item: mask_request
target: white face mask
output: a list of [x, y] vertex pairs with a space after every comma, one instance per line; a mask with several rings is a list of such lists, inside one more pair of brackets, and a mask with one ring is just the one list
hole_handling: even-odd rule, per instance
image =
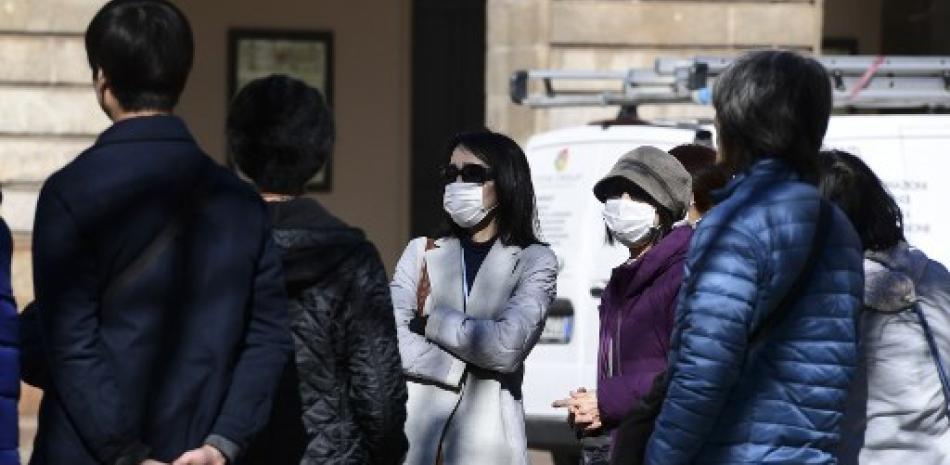
[[616, 239], [625, 246], [630, 247], [640, 243], [649, 236], [656, 226], [656, 209], [647, 203], [639, 202], [624, 198], [617, 199], [607, 199], [603, 213], [604, 219], [608, 227]]
[[483, 184], [473, 183], [456, 182], [446, 185], [443, 200], [444, 209], [458, 226], [464, 228], [471, 228], [482, 222], [495, 207], [483, 208]]

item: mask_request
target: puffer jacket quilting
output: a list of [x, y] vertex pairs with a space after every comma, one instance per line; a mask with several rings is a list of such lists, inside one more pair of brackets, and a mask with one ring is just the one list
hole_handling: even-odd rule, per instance
[[835, 208], [823, 249], [807, 283], [786, 318], [773, 329], [765, 342], [748, 353], [747, 339], [766, 315], [778, 305], [806, 262], [819, 213], [819, 194], [813, 186], [803, 183], [785, 163], [774, 159], [760, 161], [730, 183], [722, 193], [723, 201], [705, 217], [696, 230], [688, 257], [685, 282], [679, 303], [671, 354], [672, 374], [669, 391], [647, 451], [647, 462], [655, 465], [748, 463], [833, 464], [842, 412], [856, 362], [856, 339], [855, 320], [863, 293], [862, 253], [859, 238], [842, 212]]
[[[282, 254], [295, 347], [295, 365], [285, 371], [281, 392], [298, 395], [297, 403], [279, 399], [264, 439], [256, 445], [252, 462], [273, 465], [275, 449], [301, 449], [295, 441], [304, 440], [301, 465], [399, 464], [408, 447], [403, 430], [407, 397], [405, 379], [402, 372], [387, 275], [376, 249], [360, 231], [346, 226], [310, 198], [270, 205], [276, 242]], [[305, 438], [294, 437], [299, 424], [294, 415], [301, 415]]]
[[0, 218], [0, 465], [16, 465], [20, 463], [18, 452], [18, 417], [17, 412], [20, 389], [19, 374], [19, 327], [16, 306], [11, 285], [11, 271], [12, 241], [10, 232], [5, 222]]

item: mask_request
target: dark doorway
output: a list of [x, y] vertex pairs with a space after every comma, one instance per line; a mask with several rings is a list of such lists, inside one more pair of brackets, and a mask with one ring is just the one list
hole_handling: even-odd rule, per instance
[[438, 176], [439, 168], [446, 163], [443, 152], [445, 143], [456, 132], [483, 127], [485, 119], [485, 58], [486, 0], [414, 0], [412, 15], [412, 123], [411, 192], [411, 232], [413, 237], [432, 234], [439, 226], [442, 216], [442, 186]]
[[889, 55], [943, 55], [950, 54], [950, 35], [947, 25], [950, 20], [950, 1], [944, 0], [885, 0], [883, 5], [882, 44], [882, 53]]

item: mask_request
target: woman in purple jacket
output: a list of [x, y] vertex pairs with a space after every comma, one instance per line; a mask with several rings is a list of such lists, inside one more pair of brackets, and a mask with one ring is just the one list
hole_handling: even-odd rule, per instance
[[656, 375], [665, 370], [674, 317], [675, 301], [683, 280], [684, 262], [693, 229], [687, 225], [674, 228], [673, 223], [685, 218], [692, 196], [690, 175], [679, 161], [666, 152], [653, 147], [641, 147], [624, 155], [607, 175], [594, 186], [594, 194], [605, 206], [603, 215], [611, 238], [630, 249], [630, 259], [614, 269], [602, 296], [600, 308], [600, 344], [598, 364], [598, 383], [596, 392], [580, 388], [565, 399], [555, 402], [555, 407], [568, 407], [570, 420], [579, 434], [588, 437], [582, 441], [585, 464], [606, 463], [609, 457], [609, 433], [649, 390]]

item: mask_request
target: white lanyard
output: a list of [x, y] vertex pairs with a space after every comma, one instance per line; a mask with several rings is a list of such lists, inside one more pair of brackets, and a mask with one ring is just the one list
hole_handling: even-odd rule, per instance
[[463, 306], [463, 313], [467, 308], [467, 304], [469, 293], [469, 289], [467, 277], [467, 271], [465, 262], [464, 249], [463, 247], [460, 247], [460, 256], [462, 276]]

